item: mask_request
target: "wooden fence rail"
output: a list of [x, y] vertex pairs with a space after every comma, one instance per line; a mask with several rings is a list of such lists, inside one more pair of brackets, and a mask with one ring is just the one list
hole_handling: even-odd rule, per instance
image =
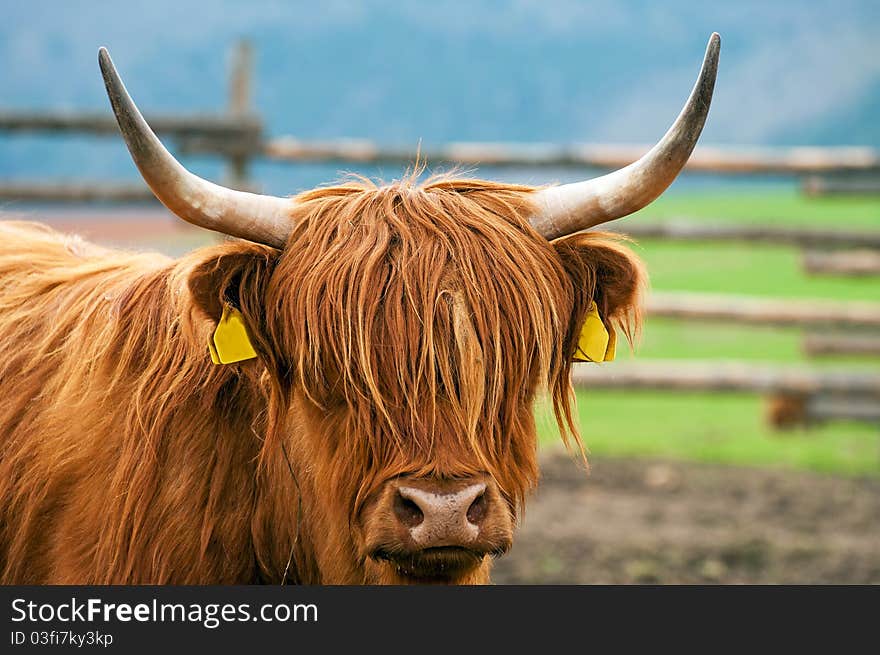
[[666, 318], [698, 320], [727, 321], [750, 324], [801, 327], [811, 327], [880, 328], [880, 303], [860, 302], [844, 302], [763, 298], [719, 294], [654, 292], [650, 295], [647, 308], [649, 315]]
[[[880, 151], [869, 147], [831, 147], [745, 148], [697, 146], [685, 169], [692, 172], [731, 174], [777, 174], [798, 175], [827, 172], [880, 172]], [[578, 167], [604, 169], [616, 169], [630, 164], [648, 151], [650, 145], [582, 144], [561, 145], [551, 144], [485, 143], [471, 142], [422, 147], [421, 157], [431, 163], [441, 162], [500, 167], [555, 168]], [[263, 155], [271, 160], [295, 162], [353, 162], [377, 164], [408, 164], [414, 161], [415, 153], [412, 147], [391, 147], [368, 140], [304, 140], [292, 137], [278, 137], [265, 142]]]
[[880, 180], [875, 177], [855, 176], [843, 178], [839, 176], [822, 177], [816, 176], [810, 176], [803, 181], [802, 190], [807, 196], [852, 195], [880, 195]]
[[[181, 138], [209, 137], [221, 140], [236, 140], [245, 139], [261, 143], [262, 124], [256, 116], [249, 115], [237, 116], [218, 114], [193, 114], [189, 115], [147, 115], [146, 120], [155, 132]], [[0, 111], [0, 131], [15, 133], [30, 132], [69, 132], [118, 137], [119, 128], [113, 115], [107, 111], [98, 112], [30, 111], [6, 111]]]
[[804, 338], [802, 345], [803, 353], [809, 356], [838, 356], [842, 355], [857, 356], [880, 357], [880, 334], [840, 333], [831, 334], [807, 334]]
[[810, 274], [832, 275], [856, 277], [873, 276], [880, 275], [880, 250], [855, 249], [844, 251], [809, 250], [803, 254], [803, 266], [805, 271]]
[[880, 403], [874, 403], [858, 399], [835, 397], [827, 397], [817, 396], [807, 400], [803, 407], [802, 423], [821, 423], [833, 420], [846, 420], [880, 424]]
[[706, 242], [729, 242], [760, 243], [819, 248], [851, 248], [880, 249], [880, 230], [862, 230], [773, 225], [747, 225], [689, 221], [681, 219], [658, 222], [640, 220], [637, 216], [632, 219], [605, 227], [638, 238]]
[[603, 364], [577, 364], [573, 366], [572, 381], [575, 387], [613, 389], [636, 389], [678, 391], [741, 392], [771, 394], [807, 395], [816, 393], [857, 396], [880, 401], [880, 374], [870, 371], [810, 369], [794, 366], [760, 365], [737, 362], [715, 361], [708, 362], [694, 361], [656, 361], [618, 362]]
[[11, 201], [65, 203], [108, 203], [155, 202], [155, 197], [144, 183], [82, 183], [48, 182], [35, 183], [25, 182], [0, 182], [0, 200]]
[[[230, 86], [230, 112], [226, 113], [147, 115], [147, 121], [156, 132], [188, 140], [184, 149], [189, 152], [223, 154], [229, 149], [229, 142], [242, 141], [248, 157], [263, 157], [274, 161], [295, 163], [316, 162], [388, 164], [409, 165], [415, 161], [416, 149], [411, 146], [393, 146], [360, 139], [305, 140], [288, 136], [264, 139], [262, 120], [250, 109], [248, 97], [251, 86], [248, 70], [252, 56], [248, 45], [242, 43], [233, 62]], [[421, 158], [433, 164], [446, 163], [500, 167], [528, 167], [616, 169], [628, 165], [643, 155], [651, 146], [590, 143], [562, 145], [542, 143], [453, 142], [421, 148]], [[697, 146], [686, 167], [687, 171], [722, 174], [773, 174], [802, 175], [827, 172], [880, 172], [880, 151], [869, 147], [832, 147], [748, 148]], [[15, 110], [0, 110], [0, 132], [73, 132], [116, 136], [118, 128], [111, 112]]]

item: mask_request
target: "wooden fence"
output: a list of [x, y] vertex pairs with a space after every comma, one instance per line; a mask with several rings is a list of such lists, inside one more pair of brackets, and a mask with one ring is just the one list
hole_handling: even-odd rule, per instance
[[601, 229], [618, 230], [637, 239], [647, 238], [668, 240], [702, 242], [736, 242], [741, 243], [782, 245], [816, 249], [880, 249], [880, 230], [856, 230], [844, 228], [826, 228], [786, 225], [766, 225], [726, 224], [717, 221], [703, 222], [676, 220], [658, 222], [632, 220], [619, 224], [611, 224]]
[[880, 275], [880, 249], [874, 250], [863, 248], [843, 251], [809, 250], [803, 254], [803, 266], [805, 271], [811, 274], [831, 275], [861, 277]]
[[636, 363], [622, 362], [602, 365], [580, 364], [573, 367], [572, 380], [575, 387], [626, 390], [654, 390], [668, 392], [741, 392], [762, 394], [766, 399], [768, 421], [775, 427], [784, 428], [822, 423], [831, 420], [843, 419], [880, 424], [880, 373], [844, 370], [816, 370], [799, 367], [762, 366], [735, 362], [701, 362], [668, 360]]
[[620, 231], [634, 238], [705, 242], [737, 242], [751, 244], [767, 244], [793, 246], [802, 248], [802, 267], [805, 273], [812, 275], [830, 275], [855, 277], [880, 276], [880, 230], [833, 229], [795, 226], [726, 224], [714, 222], [700, 223], [689, 221], [642, 222], [633, 220], [618, 227], [612, 224], [609, 229]]
[[815, 357], [828, 356], [841, 356], [880, 357], [880, 333], [833, 333], [808, 333], [803, 340], [803, 350], [806, 355]]
[[[155, 132], [176, 141], [178, 151], [185, 152], [189, 150], [204, 151], [206, 144], [214, 144], [210, 151], [227, 159], [226, 185], [244, 189], [251, 188], [249, 164], [264, 148], [264, 130], [261, 118], [255, 113], [251, 105], [253, 48], [243, 40], [234, 47], [229, 74], [227, 111], [218, 113], [174, 114], [163, 115], [147, 114], [145, 118]], [[61, 183], [40, 181], [36, 182], [0, 182], [0, 200], [46, 201], [51, 202], [124, 202], [150, 200], [152, 196], [144, 184], [93, 182]], [[0, 108], [0, 133], [78, 133], [118, 138], [119, 128], [109, 106], [105, 112], [37, 111], [7, 110]]]
[[[238, 188], [251, 188], [249, 165], [255, 159], [263, 158], [278, 162], [302, 163], [319, 162], [410, 165], [415, 159], [414, 147], [395, 147], [366, 140], [308, 140], [292, 136], [266, 137], [263, 122], [251, 105], [253, 54], [248, 42], [239, 42], [234, 48], [229, 74], [229, 103], [224, 113], [181, 115], [146, 115], [153, 130], [174, 140], [181, 154], [213, 154], [227, 159], [227, 183]], [[846, 147], [730, 148], [698, 146], [687, 164], [688, 172], [734, 175], [777, 174], [808, 177], [810, 192], [821, 193], [826, 175], [838, 180], [880, 180], [880, 150], [867, 147]], [[650, 146], [610, 144], [484, 143], [471, 142], [422, 147], [420, 156], [433, 164], [462, 164], [468, 166], [616, 169], [627, 165], [645, 153]], [[110, 111], [93, 113], [73, 112], [15, 111], [0, 109], [0, 132], [51, 132], [117, 136], [118, 130]], [[138, 197], [129, 186], [76, 184], [0, 183], [0, 200], [93, 201], [129, 201]]]
[[880, 303], [848, 301], [842, 302], [750, 297], [725, 294], [652, 292], [649, 297], [648, 310], [649, 315], [658, 317], [689, 320], [727, 321], [756, 325], [815, 328], [857, 328], [880, 329]]
[[711, 391], [796, 394], [856, 395], [880, 400], [880, 372], [805, 368], [801, 366], [758, 365], [739, 362], [712, 361], [708, 362], [661, 360], [646, 362], [616, 362], [612, 364], [576, 364], [573, 368], [572, 379], [576, 386], [631, 389], [650, 389], [676, 391]]
[[[734, 175], [764, 175], [768, 174], [801, 175], [820, 173], [880, 173], [880, 152], [872, 148], [854, 147], [729, 148], [697, 146], [685, 169], [692, 172]], [[651, 145], [584, 144], [560, 145], [552, 144], [472, 143], [453, 143], [433, 148], [429, 146], [421, 150], [422, 157], [428, 161], [499, 167], [550, 168], [582, 168], [615, 169], [628, 165], [647, 152]], [[311, 141], [290, 137], [281, 137], [267, 141], [262, 154], [275, 161], [304, 162], [353, 162], [377, 164], [408, 164], [414, 160], [413, 148], [392, 148], [368, 140], [328, 141]]]

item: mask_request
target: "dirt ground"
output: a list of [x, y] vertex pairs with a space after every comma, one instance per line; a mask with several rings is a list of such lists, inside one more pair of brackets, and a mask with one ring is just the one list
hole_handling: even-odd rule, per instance
[[592, 473], [587, 475], [581, 465], [563, 454], [551, 454], [543, 460], [540, 489], [531, 500], [510, 554], [496, 562], [492, 581], [498, 584], [698, 583], [880, 583], [880, 480], [850, 479], [809, 473], [649, 460], [591, 458]]

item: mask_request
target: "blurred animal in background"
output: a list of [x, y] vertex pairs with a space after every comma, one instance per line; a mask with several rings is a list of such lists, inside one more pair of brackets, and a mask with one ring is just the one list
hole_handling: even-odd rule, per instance
[[649, 153], [628, 167], [589, 181], [539, 188], [443, 177], [418, 182], [418, 175], [382, 187], [360, 180], [280, 199], [214, 186], [187, 171], [162, 146], [129, 97], [105, 49], [98, 55], [109, 97], [132, 157], [157, 198], [183, 220], [236, 238], [177, 259], [107, 250], [29, 223], [0, 223], [0, 550], [0, 583], [488, 583], [492, 558], [510, 549], [517, 518], [538, 477], [533, 402], [540, 389], [548, 388], [564, 440], [579, 445], [568, 372], [588, 313], [631, 338], [639, 327], [643, 267], [618, 236], [585, 230], [639, 210], [661, 194], [683, 168], [705, 123], [716, 75], [720, 38], [712, 35], [696, 87], [671, 129]]
[[803, 394], [792, 394], [778, 393], [769, 397], [765, 402], [765, 416], [767, 423], [777, 430], [787, 430], [806, 427], [810, 422], [807, 409], [808, 401]]

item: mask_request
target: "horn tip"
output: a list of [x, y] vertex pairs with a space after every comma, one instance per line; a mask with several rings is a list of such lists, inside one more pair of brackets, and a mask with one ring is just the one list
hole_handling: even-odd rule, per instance
[[108, 48], [101, 46], [98, 51], [98, 60], [99, 66], [102, 72], [106, 75], [107, 71], [113, 68], [112, 60], [109, 53]]
[[708, 72], [713, 77], [716, 71], [720, 53], [720, 36], [717, 32], [713, 32], [710, 37], [708, 42], [704, 59], [704, 73]]

